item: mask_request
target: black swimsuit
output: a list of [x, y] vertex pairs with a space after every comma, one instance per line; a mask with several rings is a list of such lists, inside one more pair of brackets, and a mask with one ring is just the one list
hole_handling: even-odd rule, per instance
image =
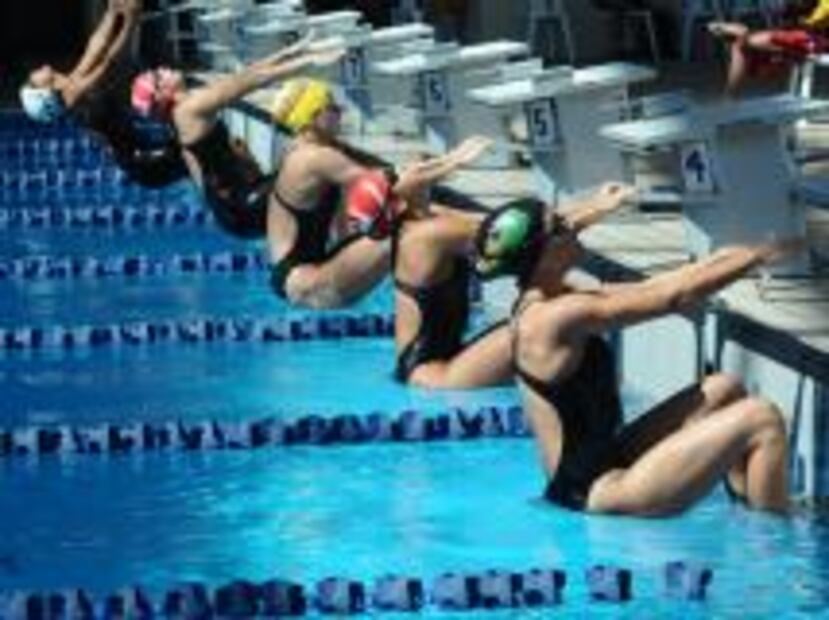
[[[464, 345], [463, 336], [468, 324], [470, 306], [469, 301], [469, 283], [472, 266], [466, 257], [455, 257], [449, 279], [433, 285], [416, 287], [394, 278], [396, 290], [410, 297], [417, 305], [420, 316], [420, 324], [413, 340], [407, 344], [398, 357], [394, 377], [401, 382], [407, 382], [414, 370], [422, 364], [438, 360], [450, 360], [462, 350], [478, 341], [493, 331], [504, 326], [507, 321], [501, 321], [491, 326]], [[394, 232], [392, 262], [394, 270], [399, 238], [399, 226]]]
[[131, 110], [128, 102], [111, 93], [103, 93], [79, 108], [72, 115], [105, 141], [114, 160], [131, 181], [146, 187], [160, 188], [189, 177], [189, 172], [183, 159], [177, 136], [170, 126], [140, 119]]
[[528, 373], [516, 365], [516, 374], [527, 387], [555, 408], [558, 413], [562, 430], [562, 444], [560, 460], [555, 474], [545, 489], [545, 498], [552, 502], [574, 510], [584, 510], [592, 483], [606, 472], [620, 465], [619, 436], [623, 423], [623, 416], [613, 356], [607, 341], [593, 334], [585, 342], [582, 360], [577, 370], [563, 381], [555, 383], [541, 380]]
[[222, 229], [234, 236], [247, 239], [266, 237], [268, 200], [275, 175], [265, 175], [242, 142], [231, 138], [225, 124], [219, 120], [209, 133], [195, 143], [183, 147], [196, 158], [201, 168], [203, 189], [206, 202]]
[[274, 192], [274, 196], [279, 205], [295, 217], [297, 230], [293, 246], [278, 262], [271, 265], [271, 286], [275, 293], [281, 297], [286, 298], [285, 284], [291, 270], [300, 265], [317, 264], [325, 263], [345, 247], [363, 236], [355, 235], [344, 239], [331, 249], [327, 247], [330, 235], [331, 224], [341, 205], [341, 189], [335, 185], [331, 185], [322, 192], [315, 206], [309, 209], [300, 209], [284, 199], [276, 188]]

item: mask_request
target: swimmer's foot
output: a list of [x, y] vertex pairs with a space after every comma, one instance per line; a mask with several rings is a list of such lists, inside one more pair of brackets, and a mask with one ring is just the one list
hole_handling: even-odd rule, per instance
[[706, 26], [711, 35], [721, 39], [732, 40], [743, 38], [748, 34], [749, 30], [744, 24], [732, 22], [711, 22]]

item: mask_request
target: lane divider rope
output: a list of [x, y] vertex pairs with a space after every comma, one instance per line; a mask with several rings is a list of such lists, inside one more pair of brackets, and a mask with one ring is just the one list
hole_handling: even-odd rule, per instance
[[[0, 612], [4, 618], [24, 620], [59, 617], [89, 620], [96, 618], [150, 618], [160, 616], [191, 619], [204, 618], [297, 617], [316, 612], [325, 615], [349, 615], [369, 612], [378, 614], [422, 611], [430, 607], [445, 611], [477, 611], [555, 607], [563, 604], [568, 575], [563, 569], [535, 568], [522, 572], [493, 569], [467, 573], [445, 572], [427, 582], [418, 577], [390, 574], [366, 582], [345, 577], [326, 577], [307, 587], [294, 581], [278, 578], [261, 583], [236, 579], [213, 589], [201, 582], [185, 582], [171, 588], [156, 600], [141, 586], [125, 587], [96, 601], [86, 590], [76, 588], [44, 593], [21, 590], [10, 592], [0, 600]], [[699, 562], [675, 561], [664, 565], [661, 572], [662, 595], [666, 598], [683, 601], [705, 601], [714, 570]], [[632, 599], [633, 572], [626, 568], [608, 565], [592, 565], [583, 572], [589, 603], [623, 603]]]
[[129, 206], [105, 205], [90, 207], [60, 208], [43, 207], [5, 208], [0, 209], [0, 230], [40, 230], [90, 228], [115, 229], [135, 229], [189, 226], [203, 226], [211, 223], [213, 219], [207, 210], [200, 205], [196, 206], [189, 204], [168, 204], [163, 206]]
[[54, 454], [82, 454], [89, 455], [143, 453], [161, 451], [247, 450], [295, 446], [324, 446], [392, 442], [400, 443], [528, 437], [530, 433], [521, 407], [517, 405], [503, 406], [487, 405], [474, 409], [454, 408], [435, 414], [426, 414], [412, 409], [393, 414], [378, 411], [364, 414], [345, 414], [330, 416], [311, 414], [288, 420], [277, 417], [268, 417], [250, 420], [186, 420], [119, 423], [102, 423], [84, 426], [60, 425], [32, 425], [0, 430], [0, 457], [35, 456]]
[[62, 209], [66, 207], [81, 208], [93, 205], [104, 206], [115, 204], [119, 205], [144, 206], [148, 203], [162, 206], [180, 199], [189, 186], [182, 183], [160, 188], [148, 188], [135, 184], [127, 184], [105, 188], [93, 186], [74, 188], [68, 188], [64, 191], [51, 191], [47, 189], [31, 189], [25, 190], [10, 188], [0, 188], [0, 203], [11, 209], [36, 208]]
[[72, 167], [58, 167], [60, 162], [45, 160], [32, 163], [38, 169], [17, 169], [6, 167], [0, 174], [0, 188], [7, 191], [41, 191], [45, 190], [59, 193], [65, 190], [83, 188], [113, 189], [131, 183], [124, 171], [113, 164], [104, 163], [101, 157], [91, 156], [84, 162], [78, 162]]
[[269, 318], [237, 317], [204, 317], [135, 322], [118, 324], [65, 326], [59, 325], [0, 328], [0, 350], [34, 350], [48, 348], [62, 348], [66, 349], [94, 347], [141, 346], [159, 343], [244, 342], [266, 342], [330, 340], [349, 338], [392, 337], [394, 330], [394, 316], [389, 314], [367, 313], [360, 314], [338, 313], [325, 315], [287, 316]]
[[36, 255], [0, 260], [0, 279], [37, 281], [44, 280], [92, 279], [117, 276], [132, 277], [205, 273], [244, 273], [267, 271], [268, 263], [262, 252], [258, 251], [226, 251], [214, 253], [198, 252], [160, 257], [141, 254], [131, 256], [119, 255], [101, 257], [87, 256], [60, 256]]

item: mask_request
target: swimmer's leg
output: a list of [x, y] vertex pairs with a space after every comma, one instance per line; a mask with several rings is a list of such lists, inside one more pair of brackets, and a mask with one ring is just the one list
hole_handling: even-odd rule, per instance
[[655, 444], [628, 468], [611, 470], [594, 482], [589, 493], [588, 506], [590, 511], [645, 516], [661, 516], [679, 513], [704, 496], [723, 475], [737, 463], [745, 462], [745, 489], [747, 501], [750, 507], [784, 513], [788, 507], [788, 448], [785, 427], [781, 414], [771, 403], [758, 398], [748, 397], [734, 402], [723, 409], [681, 428]]
[[324, 263], [317, 265], [301, 265], [292, 269], [285, 283], [287, 297], [292, 303], [318, 309], [344, 307], [361, 298], [376, 286], [389, 271], [390, 265], [390, 240], [379, 241], [366, 237], [361, 237], [341, 248]]
[[512, 348], [512, 333], [508, 322], [504, 321], [494, 325], [465, 346], [453, 359], [447, 362], [442, 361], [430, 362], [419, 365], [410, 375], [409, 380], [412, 384], [433, 389], [465, 389], [506, 384], [513, 377]]

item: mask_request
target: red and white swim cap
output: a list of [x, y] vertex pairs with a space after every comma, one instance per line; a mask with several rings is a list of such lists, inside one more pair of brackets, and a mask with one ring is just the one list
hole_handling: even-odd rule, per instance
[[147, 71], [137, 76], [133, 81], [131, 95], [131, 102], [134, 109], [140, 114], [146, 116], [156, 116], [167, 117], [171, 114], [175, 100], [175, 93], [173, 73], [170, 69], [160, 68], [155, 70]]
[[353, 181], [348, 188], [346, 198], [346, 209], [349, 220], [356, 229], [363, 233], [375, 238], [381, 238], [386, 237], [390, 234], [395, 214], [394, 206], [397, 200], [393, 195], [391, 182], [386, 173], [380, 170], [368, 170]]

